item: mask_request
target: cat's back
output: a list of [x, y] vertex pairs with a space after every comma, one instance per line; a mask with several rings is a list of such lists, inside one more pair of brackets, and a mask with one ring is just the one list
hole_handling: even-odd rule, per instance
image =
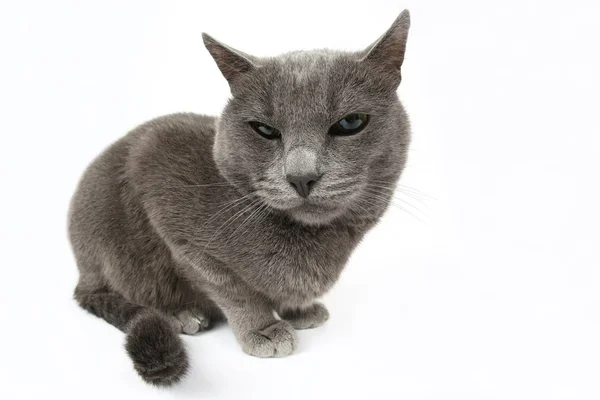
[[131, 143], [125, 167], [128, 178], [137, 185], [140, 190], [146, 185], [164, 184], [164, 179], [168, 177], [175, 177], [185, 181], [190, 177], [206, 175], [207, 179], [217, 171], [213, 161], [212, 149], [214, 141], [216, 117], [190, 113], [178, 113], [157, 118], [141, 125], [129, 134]]
[[83, 174], [72, 202], [72, 212], [78, 202], [88, 197], [93, 197], [105, 193], [109, 196], [113, 194], [110, 189], [123, 189], [125, 184], [135, 184], [136, 174], [147, 172], [149, 168], [166, 166], [171, 160], [173, 168], [182, 164], [184, 159], [197, 158], [195, 161], [209, 166], [214, 164], [212, 160], [212, 147], [214, 140], [216, 117], [190, 113], [178, 113], [163, 116], [150, 120], [140, 125], [112, 144], [91, 162]]
[[186, 164], [193, 163], [198, 170], [209, 171], [215, 170], [211, 151], [214, 138], [214, 126], [217, 118], [191, 113], [179, 113], [159, 117], [141, 124], [104, 150], [87, 168], [82, 177], [71, 202], [68, 225], [70, 238], [76, 253], [94, 251], [94, 247], [107, 245], [117, 237], [139, 229], [140, 217], [133, 221], [131, 216], [143, 214], [138, 192], [146, 185], [158, 184], [162, 173], [168, 171], [186, 175]]
[[214, 140], [216, 117], [206, 115], [191, 113], [176, 113], [155, 118], [140, 125], [127, 134], [124, 138], [132, 145], [138, 147], [151, 142], [162, 145], [172, 145], [177, 144], [181, 145], [192, 144], [196, 145], [203, 144], [209, 146], [209, 151]]

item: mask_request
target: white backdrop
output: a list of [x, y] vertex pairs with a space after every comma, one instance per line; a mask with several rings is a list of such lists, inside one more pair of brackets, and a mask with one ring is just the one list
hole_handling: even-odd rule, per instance
[[[218, 1], [54, 1], [1, 2], [0, 9], [0, 398], [289, 399], [600, 399], [600, 258], [598, 254], [600, 145], [598, 122], [600, 6], [597, 1], [487, 1], [324, 1], [314, 2]], [[405, 7], [411, 10], [413, 23], [399, 93], [412, 118], [415, 140], [402, 183], [419, 190], [418, 200], [399, 190], [396, 204], [356, 251], [340, 281], [325, 299], [332, 316], [323, 328], [301, 332], [299, 353], [284, 359], [256, 359], [242, 353], [227, 325], [185, 340], [193, 360], [191, 374], [182, 385], [165, 391], [148, 387], [136, 376], [122, 347], [123, 333], [79, 309], [70, 298], [78, 275], [65, 234], [68, 201], [84, 168], [102, 149], [142, 121], [179, 110], [217, 115], [229, 95], [227, 85], [202, 44], [202, 31], [256, 56], [320, 47], [359, 50], [375, 40]]]

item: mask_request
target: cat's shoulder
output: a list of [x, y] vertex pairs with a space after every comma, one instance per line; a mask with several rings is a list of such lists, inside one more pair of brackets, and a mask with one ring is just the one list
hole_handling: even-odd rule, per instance
[[213, 116], [193, 113], [176, 113], [155, 118], [141, 125], [131, 133], [135, 136], [153, 136], [159, 139], [164, 138], [170, 139], [177, 138], [184, 138], [187, 136], [198, 138], [207, 138], [212, 139], [214, 137], [217, 118]]
[[138, 170], [144, 171], [162, 169], [166, 171], [202, 166], [206, 168], [212, 166], [212, 146], [214, 141], [216, 118], [210, 116], [191, 113], [178, 113], [159, 117], [144, 123], [133, 130], [124, 138], [128, 149], [128, 169], [134, 172]]
[[183, 150], [186, 148], [211, 148], [214, 141], [215, 131], [215, 126], [217, 121], [217, 117], [192, 113], [177, 113], [163, 116], [150, 120], [140, 125], [131, 131], [125, 138], [128, 143], [132, 153], [153, 153], [157, 151], [163, 153], [170, 150], [175, 151]]

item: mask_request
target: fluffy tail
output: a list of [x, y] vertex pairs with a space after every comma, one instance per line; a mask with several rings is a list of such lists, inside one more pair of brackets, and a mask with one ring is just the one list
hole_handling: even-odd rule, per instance
[[187, 355], [181, 339], [176, 332], [175, 324], [164, 315], [151, 309], [129, 302], [118, 294], [107, 290], [86, 290], [78, 286], [75, 291], [74, 297], [81, 307], [112, 324], [127, 334], [125, 348], [133, 361], [134, 367], [141, 377], [148, 383], [159, 386], [169, 386], [180, 381], [186, 374], [189, 364]]

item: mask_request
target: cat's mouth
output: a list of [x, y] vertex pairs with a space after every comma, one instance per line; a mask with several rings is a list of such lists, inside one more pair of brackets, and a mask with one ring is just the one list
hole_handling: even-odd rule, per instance
[[303, 204], [288, 210], [288, 214], [295, 220], [311, 225], [319, 225], [328, 223], [339, 216], [345, 211], [345, 207], [324, 204], [305, 202]]
[[287, 215], [297, 221], [311, 225], [318, 225], [327, 223], [340, 216], [347, 210], [353, 199], [359, 195], [360, 191], [358, 188], [351, 190], [348, 187], [343, 190], [334, 190], [330, 192], [321, 188], [316, 188], [306, 197], [302, 196], [291, 189], [284, 192], [271, 190], [272, 188], [259, 186], [256, 193], [266, 205]]
[[296, 212], [309, 213], [322, 214], [332, 212], [336, 209], [334, 207], [323, 204], [318, 204], [309, 202], [305, 202], [300, 205], [290, 209], [291, 212]]
[[265, 199], [267, 204], [276, 209], [288, 215], [293, 219], [306, 224], [313, 225], [318, 225], [328, 223], [343, 213], [346, 207], [338, 202], [324, 201], [321, 199], [311, 199], [310, 197], [306, 199], [295, 198], [283, 203]]

